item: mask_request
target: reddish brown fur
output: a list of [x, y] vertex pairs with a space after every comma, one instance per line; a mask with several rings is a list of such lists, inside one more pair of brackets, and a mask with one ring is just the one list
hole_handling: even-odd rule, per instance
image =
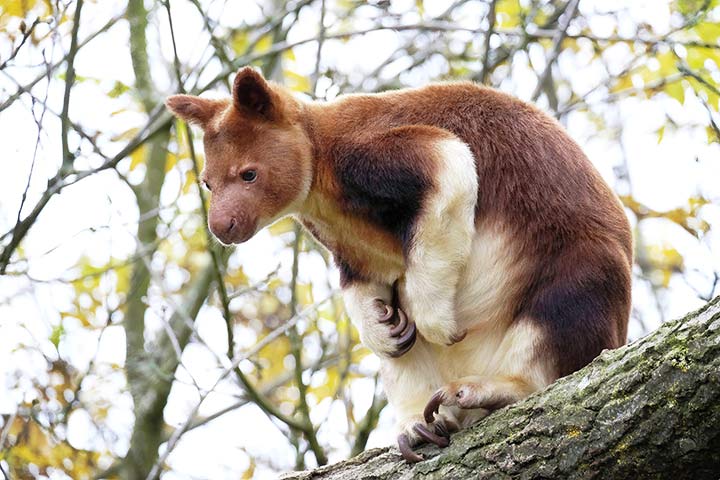
[[[209, 104], [202, 114], [178, 109], [172, 99], [168, 105], [179, 115], [201, 123], [206, 132], [206, 177], [213, 189], [212, 215], [242, 215], [271, 219], [287, 209], [301, 191], [302, 181], [311, 180], [310, 192], [297, 210], [304, 225], [335, 254], [345, 283], [361, 278], [383, 281], [403, 271], [404, 259], [424, 197], [437, 183], [431, 162], [423, 161], [433, 155], [419, 138], [447, 130], [464, 141], [475, 156], [479, 186], [475, 223], [502, 227], [517, 244], [523, 261], [524, 284], [518, 285], [515, 316], [535, 321], [548, 334], [544, 353], [554, 365], [557, 375], [565, 375], [588, 363], [601, 349], [617, 347], [625, 342], [630, 305], [632, 241], [628, 222], [618, 201], [578, 146], [554, 120], [532, 106], [497, 91], [468, 83], [441, 84], [375, 95], [346, 96], [333, 103], [305, 103], [291, 97], [280, 87], [262, 82], [272, 105], [252, 100], [252, 108], [237, 106], [239, 96], [235, 93], [235, 103]], [[250, 166], [259, 168], [258, 186], [240, 185], [228, 172], [242, 171]], [[237, 75], [252, 87], [259, 81], [244, 69]], [[257, 222], [244, 230], [240, 240], [257, 229]], [[249, 192], [255, 188], [263, 187], [262, 194]]]

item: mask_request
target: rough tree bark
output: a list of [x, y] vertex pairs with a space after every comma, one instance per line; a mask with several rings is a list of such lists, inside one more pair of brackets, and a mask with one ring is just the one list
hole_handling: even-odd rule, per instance
[[507, 478], [589, 478], [720, 479], [720, 296], [700, 310], [663, 326], [645, 338], [617, 350], [605, 352], [587, 367], [559, 381], [522, 402], [494, 413], [473, 427], [453, 436], [449, 447], [441, 451], [427, 447], [421, 450], [428, 460], [412, 465], [405, 463], [394, 448], [373, 449], [347, 461], [312, 471], [287, 474], [284, 479], [392, 479], [430, 478], [434, 479]]

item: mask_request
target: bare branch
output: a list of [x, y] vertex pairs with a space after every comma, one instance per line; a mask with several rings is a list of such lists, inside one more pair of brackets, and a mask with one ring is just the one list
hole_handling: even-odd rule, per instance
[[490, 71], [488, 69], [491, 50], [490, 49], [490, 44], [491, 38], [494, 32], [496, 17], [495, 13], [497, 0], [492, 0], [489, 5], [489, 9], [487, 17], [488, 23], [488, 29], [485, 34], [482, 68], [479, 79], [480, 83], [485, 84]]
[[537, 100], [544, 86], [550, 77], [553, 66], [560, 53], [562, 42], [567, 35], [567, 30], [576, 13], [579, 2], [579, 0], [570, 0], [566, 7], [563, 15], [560, 20], [558, 29], [553, 39], [553, 44], [550, 55], [547, 59], [545, 68], [541, 75], [539, 75], [537, 85], [531, 97], [533, 101]]
[[0, 70], [3, 70], [8, 64], [11, 61], [16, 57], [20, 50], [26, 42], [28, 38], [32, 35], [36, 26], [40, 23], [45, 23], [38, 18], [34, 20], [32, 24], [28, 28], [24, 23], [21, 26], [21, 32], [23, 36], [20, 42], [17, 47], [15, 47], [8, 58], [0, 64]]
[[63, 99], [63, 106], [61, 116], [62, 161], [61, 172], [67, 171], [71, 168], [74, 157], [69, 150], [68, 139], [68, 134], [70, 123], [69, 117], [70, 97], [71, 91], [75, 81], [75, 73], [74, 62], [78, 49], [78, 34], [84, 0], [77, 0], [76, 7], [71, 36], [71, 42], [70, 49], [67, 56], [67, 65], [65, 81], [65, 87]]
[[[240, 371], [239, 366], [243, 361], [253, 356], [276, 339], [283, 335], [299, 321], [306, 318], [315, 311], [323, 304], [332, 298], [332, 294], [331, 296], [308, 307], [285, 323], [271, 332], [249, 350], [235, 358], [230, 366], [226, 368], [206, 394], [202, 395], [199, 401], [189, 414], [183, 425], [174, 431], [172, 436], [168, 441], [165, 450], [155, 463], [145, 480], [154, 480], [157, 476], [161, 467], [162, 466], [180, 438], [190, 426], [194, 417], [197, 413], [200, 407], [209, 394], [231, 373]], [[262, 408], [254, 396], [261, 394], [255, 390], [253, 390], [252, 400], [256, 402]]]
[[[28, 92], [40, 81], [48, 75], [45, 71], [44, 73], [38, 76], [27, 84], [20, 88], [0, 105], [0, 113], [7, 108], [17, 100], [23, 93]], [[114, 25], [122, 16], [118, 16], [110, 19], [106, 24], [83, 41], [78, 44], [76, 50], [79, 50], [100, 35], [104, 33]], [[49, 71], [53, 71], [66, 62], [69, 54], [50, 66]]]

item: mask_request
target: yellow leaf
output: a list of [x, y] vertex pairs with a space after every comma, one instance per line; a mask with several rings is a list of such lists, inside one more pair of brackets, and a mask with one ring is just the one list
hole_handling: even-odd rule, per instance
[[247, 457], [250, 458], [250, 464], [249, 466], [242, 475], [241, 478], [243, 480], [250, 480], [254, 478], [255, 468], [255, 464], [254, 459], [251, 458], [253, 457]]
[[310, 92], [311, 88], [310, 80], [305, 76], [301, 75], [289, 70], [286, 70], [283, 72], [285, 77], [288, 81], [287, 83], [288, 87], [295, 91], [302, 92]]
[[717, 44], [718, 40], [720, 37], [720, 23], [716, 22], [700, 22], [692, 29], [698, 36], [701, 41], [706, 43]]
[[713, 143], [720, 143], [720, 138], [718, 138], [718, 134], [712, 126], [707, 126], [706, 129], [708, 144]]
[[266, 34], [259, 39], [255, 45], [254, 51], [258, 53], [264, 53], [270, 50], [272, 46], [273, 42], [273, 38], [272, 34]]
[[260, 314], [263, 316], [267, 316], [271, 314], [276, 313], [280, 305], [280, 303], [275, 296], [266, 294], [262, 296], [259, 307]]
[[610, 93], [615, 93], [626, 90], [633, 87], [632, 79], [630, 73], [620, 77], [616, 79], [616, 81], [610, 89]]
[[268, 229], [272, 235], [276, 236], [284, 234], [290, 232], [294, 230], [294, 220], [290, 217], [284, 217], [274, 223], [268, 227]]
[[231, 44], [232, 49], [238, 54], [242, 54], [246, 53], [247, 48], [249, 44], [248, 33], [245, 31], [239, 31], [232, 37]]
[[172, 153], [168, 153], [166, 159], [166, 161], [164, 170], [166, 174], [177, 164], [178, 157]]
[[232, 285], [236, 288], [249, 285], [249, 279], [245, 273], [243, 268], [241, 266], [236, 269], [230, 270], [226, 276], [226, 282]]
[[129, 168], [130, 171], [134, 170], [137, 166], [145, 161], [145, 156], [147, 148], [145, 144], [143, 144], [134, 151], [130, 156], [131, 161]]
[[293, 49], [289, 49], [285, 51], [284, 51], [282, 55], [284, 60], [295, 61], [296, 57]]
[[298, 283], [296, 287], [296, 292], [298, 304], [303, 306], [312, 305], [314, 301], [311, 284], [302, 284]]
[[680, 81], [676, 81], [678, 82], [673, 82], [669, 84], [665, 87], [665, 93], [669, 95], [672, 98], [678, 101], [680, 104], [684, 104], [685, 100], [685, 91], [684, 87]]
[[117, 141], [130, 140], [135, 137], [138, 132], [139, 132], [139, 128], [134, 127], [124, 132], [119, 134], [112, 137], [111, 136], [111, 141], [115, 142]]
[[[693, 87], [695, 91], [699, 94], [700, 98], [703, 98], [713, 110], [718, 111], [720, 103], [720, 96], [716, 92], [717, 89], [709, 88], [706, 84], [702, 83], [694, 78], [688, 80]], [[712, 84], [712, 80], [705, 78], [705, 81]]]
[[691, 69], [696, 70], [703, 68], [707, 56], [704, 51], [704, 49], [688, 47], [686, 60], [688, 65]]
[[660, 54], [655, 57], [659, 63], [659, 67], [658, 72], [661, 76], [666, 77], [677, 72], [677, 58], [673, 52], [669, 51]]
[[565, 38], [562, 42], [562, 48], [566, 50], [570, 50], [577, 53], [581, 49], [579, 44], [578, 43], [577, 39], [573, 38]]
[[518, 0], [499, 0], [496, 5], [496, 17], [497, 25], [502, 28], [510, 28], [519, 26], [521, 22], [520, 16], [521, 8]]
[[0, 8], [2, 11], [1, 16], [6, 14], [10, 16], [20, 17], [24, 17], [38, 4], [37, 0], [2, 0], [0, 3]]
[[676, 0], [673, 5], [681, 14], [686, 15], [690, 15], [698, 12], [701, 7], [703, 7], [705, 0]]
[[185, 195], [189, 193], [191, 188], [196, 184], [196, 180], [195, 175], [193, 170], [190, 170], [185, 173], [185, 180], [182, 187], [182, 191]]

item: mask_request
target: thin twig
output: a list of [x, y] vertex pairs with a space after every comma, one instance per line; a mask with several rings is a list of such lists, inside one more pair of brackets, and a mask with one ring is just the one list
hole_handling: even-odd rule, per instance
[[51, 198], [65, 188], [95, 173], [116, 167], [119, 162], [132, 153], [144, 143], [171, 125], [172, 121], [172, 116], [162, 108], [158, 108], [150, 114], [148, 122], [125, 146], [121, 151], [101, 165], [93, 169], [80, 171], [72, 170], [65, 172], [60, 169], [56, 172], [55, 176], [48, 181], [48, 187], [29, 215], [0, 237], [0, 241], [12, 234], [12, 239], [0, 255], [0, 274], [4, 274], [10, 258], [15, 249]]
[[[327, 463], [327, 456], [318, 442], [316, 433], [311, 421], [310, 416], [309, 407], [307, 401], [307, 386], [303, 379], [302, 356], [302, 337], [295, 326], [288, 329], [288, 335], [294, 360], [294, 366], [295, 382], [299, 392], [298, 407], [301, 416], [307, 427], [305, 434], [309, 444], [314, 454], [319, 465], [323, 465]], [[302, 230], [299, 224], [296, 222], [294, 227], [295, 237], [293, 243], [293, 261], [290, 287], [291, 291], [291, 299], [290, 306], [292, 315], [295, 316], [297, 308], [297, 283], [299, 262], [300, 246], [302, 239]]]
[[257, 343], [249, 350], [235, 358], [230, 366], [226, 368], [207, 393], [203, 394], [181, 427], [177, 428], [167, 443], [163, 454], [159, 456], [152, 469], [145, 480], [154, 480], [157, 476], [161, 467], [165, 462], [167, 458], [174, 448], [179, 439], [190, 426], [194, 417], [198, 412], [200, 407], [209, 394], [231, 373], [239, 370], [239, 365], [245, 360], [253, 356], [286, 332], [295, 325], [298, 321], [307, 317], [328, 300], [332, 298], [332, 295], [325, 299], [310, 306], [284, 324], [274, 330]]
[[494, 31], [496, 19], [496, 6], [497, 0], [492, 0], [489, 5], [489, 9], [487, 17], [488, 21], [488, 29], [485, 34], [484, 49], [482, 67], [479, 79], [480, 83], [486, 83], [489, 73], [488, 69], [490, 56], [490, 42]]
[[182, 80], [180, 68], [180, 63], [178, 55], [174, 29], [171, 11], [170, 6], [170, 0], [166, 0], [163, 2], [166, 9], [167, 13], [170, 30], [172, 47], [173, 49], [173, 64], [178, 84], [178, 88], [180, 93], [185, 93]]
[[538, 76], [538, 81], [535, 89], [531, 97], [532, 101], [537, 100], [551, 74], [553, 65], [557, 59], [561, 50], [562, 42], [566, 37], [569, 26], [576, 13], [579, 2], [579, 0], [570, 0], [565, 9], [563, 17], [560, 20], [558, 29], [553, 39], [553, 44], [550, 55], [547, 60], [545, 68], [541, 75]]
[[326, 5], [326, 0], [321, 0], [321, 10], [319, 23], [318, 44], [315, 62], [315, 69], [312, 78], [312, 84], [311, 95], [315, 96], [316, 94], [317, 83], [319, 79], [320, 73], [321, 60], [322, 50], [325, 39], [326, 28], [324, 24], [325, 23]]
[[[46, 77], [46, 72], [36, 77], [28, 83], [21, 87], [0, 105], [0, 112], [7, 108], [17, 100], [23, 93], [28, 92], [39, 82]], [[111, 19], [99, 29], [77, 45], [77, 50], [79, 50], [93, 40], [116, 24], [118, 20], [122, 18], [122, 14]], [[69, 54], [67, 55], [50, 66], [50, 71], [53, 71], [65, 63]]]
[[[47, 103], [49, 92], [50, 82], [48, 82], [45, 91], [45, 97], [42, 103], [42, 110], [39, 119], [35, 118], [35, 113], [33, 108], [32, 110], [33, 118], [35, 119], [37, 130], [36, 142], [34, 147], [33, 154], [26, 184], [22, 196], [16, 219], [16, 223], [20, 223], [23, 208], [25, 203], [35, 168], [42, 130], [42, 126], [45, 114], [48, 110]], [[43, 51], [43, 57], [46, 62], [45, 56]], [[33, 102], [34, 104], [34, 96], [32, 96]]]
[[201, 211], [204, 222], [204, 230], [206, 239], [207, 249], [211, 257], [215, 273], [218, 292], [221, 300], [223, 315], [225, 321], [227, 338], [227, 354], [228, 358], [233, 358], [234, 350], [234, 342], [233, 319], [229, 306], [229, 301], [218, 251], [214, 246], [215, 243], [211, 234], [208, 229], [208, 220], [209, 216], [204, 191], [201, 185], [199, 163], [195, 152], [192, 132], [189, 126], [185, 123], [188, 140], [188, 146], [193, 168], [196, 184], [201, 205]]
[[63, 105], [61, 117], [62, 162], [61, 172], [67, 171], [71, 168], [74, 157], [70, 152], [68, 141], [68, 135], [70, 124], [69, 116], [70, 98], [71, 91], [75, 81], [75, 73], [74, 62], [78, 49], [78, 34], [84, 0], [77, 0], [77, 1], [71, 36], [71, 43], [67, 58], [67, 65], [65, 81], [65, 87], [63, 99]]
[[7, 65], [7, 64], [15, 58], [24, 44], [25, 44], [27, 40], [32, 34], [36, 26], [43, 21], [41, 21], [38, 16], [29, 27], [25, 27], [23, 31], [22, 29], [23, 37], [16, 49], [15, 47], [8, 58], [0, 64], [0, 70], [3, 70]]

